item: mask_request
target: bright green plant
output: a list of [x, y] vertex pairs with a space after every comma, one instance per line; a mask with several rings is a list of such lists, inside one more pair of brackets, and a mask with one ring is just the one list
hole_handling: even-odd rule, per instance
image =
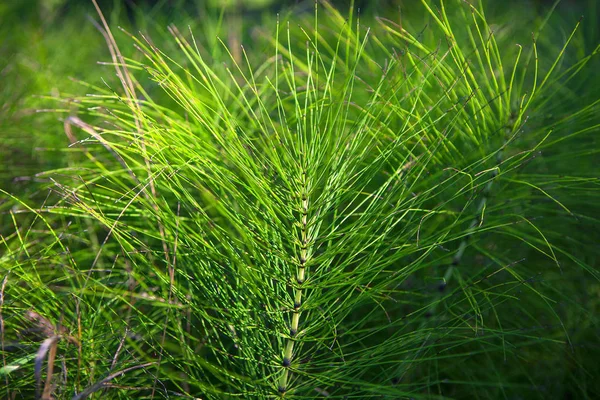
[[[165, 54], [147, 36], [130, 37], [144, 58], [124, 58], [105, 23], [105, 33], [121, 88], [91, 87], [96, 95], [70, 99], [63, 112], [65, 130], [74, 150], [69, 167], [44, 173], [59, 196], [36, 210], [22, 202], [9, 213], [14, 232], [3, 238], [2, 343], [14, 343], [10, 352], [3, 347], [2, 379], [6, 380], [6, 394], [27, 395], [35, 387], [41, 396], [130, 398], [133, 391], [150, 398], [389, 398], [546, 398], [559, 391], [574, 393], [570, 385], [556, 382], [575, 379], [582, 398], [596, 391], [587, 358], [576, 357], [578, 343], [585, 343], [597, 322], [592, 301], [578, 302], [576, 293], [598, 291], [597, 251], [598, 177], [592, 166], [597, 158], [598, 93], [589, 89], [598, 47], [576, 49], [579, 22], [557, 45], [542, 38], [548, 19], [542, 20], [528, 45], [514, 45], [510, 23], [496, 31], [484, 16], [484, 8], [457, 1], [435, 4], [423, 0], [423, 7], [397, 22], [380, 18], [367, 29], [355, 14], [343, 16], [326, 2], [316, 7], [314, 19], [302, 17], [298, 28], [286, 21], [278, 22], [270, 40], [274, 52], [267, 58], [243, 49], [241, 63], [233, 57], [224, 65], [212, 61], [207, 43], [170, 28], [181, 54]], [[19, 222], [21, 212], [34, 217]]]

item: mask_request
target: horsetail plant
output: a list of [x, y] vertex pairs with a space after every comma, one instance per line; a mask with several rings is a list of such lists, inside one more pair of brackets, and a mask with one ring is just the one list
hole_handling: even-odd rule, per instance
[[[69, 167], [43, 174], [61, 196], [50, 206], [27, 208], [36, 217], [25, 231], [14, 217], [15, 233], [3, 237], [5, 277], [0, 305], [3, 340], [23, 330], [23, 310], [31, 310], [63, 327], [51, 335], [63, 338], [54, 354], [63, 362], [48, 368], [44, 393], [50, 393], [53, 370], [57, 397], [129, 397], [134, 391], [150, 398], [376, 398], [515, 397], [546, 397], [553, 388], [526, 364], [539, 353], [572, 345], [569, 317], [559, 308], [560, 285], [586, 273], [597, 286], [598, 277], [589, 239], [575, 229], [564, 235], [561, 223], [592, 227], [597, 221], [598, 177], [587, 167], [569, 167], [564, 154], [576, 154], [581, 166], [597, 157], [597, 92], [575, 101], [569, 87], [576, 80], [589, 85], [598, 50], [571, 52], [570, 43], [579, 40], [577, 25], [558, 50], [543, 43], [544, 20], [528, 46], [515, 45], [508, 33], [513, 26], [491, 27], [482, 7], [462, 1], [423, 2], [409, 20], [371, 19], [369, 28], [352, 12], [347, 19], [327, 2], [316, 4], [314, 17], [299, 15], [299, 25], [278, 18], [270, 45], [274, 56], [264, 60], [254, 47], [220, 64], [212, 59], [206, 42], [171, 25], [169, 29], [181, 53], [167, 55], [146, 35], [129, 35], [139, 55], [125, 58], [102, 16], [104, 33], [121, 87], [92, 87], [95, 95], [59, 100], [72, 150]], [[8, 352], [2, 348], [7, 397], [27, 394], [26, 350]], [[561, 111], [557, 95], [570, 105]]]

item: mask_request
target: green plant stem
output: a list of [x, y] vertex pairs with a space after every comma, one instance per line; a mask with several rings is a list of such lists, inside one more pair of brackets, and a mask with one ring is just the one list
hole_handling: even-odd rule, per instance
[[290, 338], [287, 341], [282, 364], [283, 370], [280, 380], [278, 390], [283, 395], [288, 390], [289, 368], [291, 365], [296, 338], [298, 334], [303, 294], [303, 286], [306, 276], [306, 265], [309, 257], [308, 246], [309, 241], [308, 228], [308, 222], [309, 200], [307, 190], [306, 172], [302, 172], [301, 210], [301, 224], [300, 235], [301, 243], [298, 264], [296, 279], [296, 285], [294, 291], [294, 302], [289, 334]]

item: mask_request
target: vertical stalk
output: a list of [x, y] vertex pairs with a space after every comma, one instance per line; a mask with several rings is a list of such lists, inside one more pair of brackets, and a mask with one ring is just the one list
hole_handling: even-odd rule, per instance
[[[492, 170], [492, 177], [487, 183], [482, 192], [482, 196], [475, 212], [475, 215], [467, 230], [467, 234], [460, 243], [457, 251], [453, 257], [452, 261], [445, 273], [442, 284], [438, 287], [440, 292], [444, 292], [448, 282], [451, 278], [455, 268], [460, 264], [463, 254], [476, 228], [484, 222], [481, 217], [482, 211], [486, 208], [489, 197], [495, 180], [498, 175], [498, 168]], [[496, 167], [498, 167], [502, 164], [504, 156], [503, 149], [506, 145], [509, 139], [510, 134], [516, 129], [516, 116], [512, 113], [505, 129], [505, 134], [503, 146], [496, 154]]]
[[302, 171], [301, 207], [300, 210], [301, 215], [300, 222], [300, 251], [298, 257], [298, 267], [296, 273], [296, 285], [294, 289], [294, 302], [290, 324], [289, 337], [286, 344], [282, 364], [283, 371], [279, 381], [278, 390], [283, 397], [288, 389], [288, 381], [290, 373], [289, 368], [292, 362], [294, 348], [299, 327], [303, 294], [303, 285], [306, 275], [306, 266], [309, 256], [308, 245], [309, 241], [307, 225], [308, 220], [309, 202], [307, 190], [306, 172]]

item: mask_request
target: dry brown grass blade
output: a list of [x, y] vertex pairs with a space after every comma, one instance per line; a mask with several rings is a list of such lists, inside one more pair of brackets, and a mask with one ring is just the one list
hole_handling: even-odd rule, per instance
[[[40, 346], [35, 357], [34, 372], [36, 383], [36, 399], [49, 400], [51, 397], [45, 397], [48, 391], [52, 391], [47, 387], [50, 386], [53, 372], [53, 366], [55, 358], [57, 344], [61, 337], [58, 334], [45, 339]], [[43, 361], [49, 351], [47, 378], [43, 394], [40, 396], [41, 382], [41, 376]], [[50, 396], [49, 392], [47, 396]]]
[[[158, 197], [155, 185], [152, 179], [150, 179], [152, 175], [150, 163], [146, 148], [143, 130], [139, 118], [142, 113], [136, 97], [135, 86], [128, 70], [124, 59], [120, 51], [108, 24], [96, 0], [91, 0], [94, 5], [103, 25], [102, 33], [108, 46], [118, 76], [121, 82], [128, 100], [131, 106], [134, 110], [133, 114], [143, 156], [145, 163], [148, 176], [150, 180], [149, 188], [152, 195], [155, 199]], [[163, 224], [159, 220], [158, 224], [166, 265], [170, 265], [170, 261], [169, 248], [167, 244], [165, 232]], [[158, 214], [158, 206], [155, 202], [151, 202], [154, 209]], [[147, 192], [144, 194], [148, 198]]]
[[[135, 100], [135, 89], [129, 73], [126, 66], [125, 61], [118, 47], [106, 20], [96, 0], [92, 0], [98, 14], [102, 22], [104, 29], [102, 32], [108, 45], [112, 60], [115, 66], [116, 71], [125, 91], [125, 93], [129, 100], [133, 102], [137, 107], [137, 103]], [[124, 68], [122, 71], [120, 67]]]
[[[125, 169], [135, 182], [139, 185], [140, 183], [136, 176], [126, 163], [124, 159], [109, 145], [107, 141], [103, 139], [101, 135], [97, 133], [95, 129], [90, 125], [86, 123], [76, 116], [71, 116], [65, 119], [64, 126], [65, 132], [72, 146], [79, 142], [74, 135], [72, 130], [71, 125], [75, 125], [89, 134], [101, 143], [121, 165]], [[86, 150], [85, 150], [88, 154], [90, 153]]]
[[52, 381], [55, 359], [56, 361], [56, 354], [57, 350], [58, 340], [56, 340], [50, 347], [48, 354], [47, 361], [47, 373], [46, 380], [44, 388], [42, 395], [41, 400], [53, 400], [52, 393], [54, 387]]
[[89, 387], [82, 392], [72, 397], [72, 400], [82, 400], [86, 398], [90, 395], [106, 386], [105, 384], [118, 377], [124, 374], [133, 370], [145, 368], [155, 364], [154, 362], [147, 363], [127, 368], [109, 375], [105, 378], [97, 382], [93, 385]]
[[35, 336], [38, 338], [47, 338], [55, 335], [55, 326], [47, 318], [32, 310], [28, 310], [24, 315], [25, 320], [31, 324], [31, 328], [23, 331], [23, 332], [30, 336]]
[[70, 335], [68, 330], [63, 326], [56, 327], [49, 319], [32, 310], [28, 310], [24, 315], [24, 319], [30, 323], [31, 327], [22, 331], [21, 334], [24, 336], [28, 336], [38, 340], [45, 339], [57, 335], [59, 335], [67, 339], [68, 342], [75, 345], [79, 344], [78, 339]]
[[[173, 261], [169, 268], [169, 274], [170, 280], [168, 301], [170, 305], [173, 300], [173, 289], [175, 285], [175, 270], [177, 259], [177, 250], [179, 233], [180, 213], [181, 204], [178, 201], [177, 212], [177, 217], [175, 238], [173, 254]], [[161, 339], [161, 349], [157, 365], [157, 369], [159, 369], [162, 361], [163, 352], [164, 344], [166, 337], [167, 330], [169, 319], [169, 312], [165, 317], [164, 327]], [[157, 372], [152, 389], [151, 398], [153, 399], [155, 395], [156, 388], [158, 383], [158, 370]]]

